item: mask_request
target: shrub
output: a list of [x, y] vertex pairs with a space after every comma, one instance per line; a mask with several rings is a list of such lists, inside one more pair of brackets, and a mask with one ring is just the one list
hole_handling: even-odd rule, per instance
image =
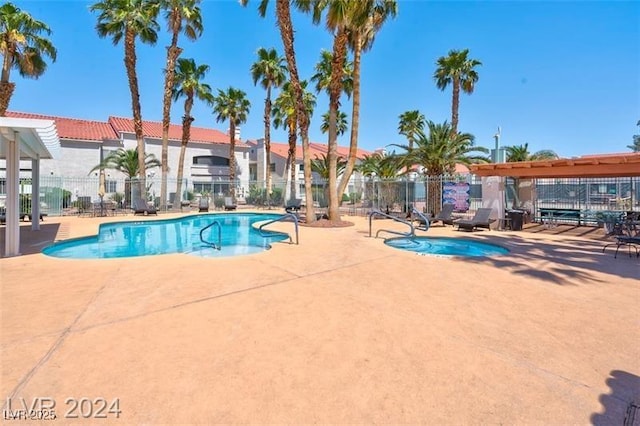
[[216, 209], [221, 209], [223, 208], [225, 204], [224, 197], [220, 197], [216, 196], [215, 198], [214, 196], [214, 205]]
[[362, 193], [358, 192], [353, 192], [349, 194], [349, 195], [351, 203], [355, 204], [360, 202], [362, 198]]

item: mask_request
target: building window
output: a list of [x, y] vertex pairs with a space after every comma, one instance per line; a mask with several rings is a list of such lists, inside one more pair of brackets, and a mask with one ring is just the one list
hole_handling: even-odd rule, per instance
[[115, 180], [106, 180], [105, 183], [105, 188], [107, 193], [113, 193], [117, 192], [117, 181]]
[[224, 157], [214, 156], [197, 156], [193, 158], [193, 165], [219, 166], [229, 166], [229, 159]]
[[276, 165], [275, 163], [271, 163], [270, 168], [271, 172], [276, 172]]
[[304, 164], [300, 164], [298, 165], [299, 169], [300, 172], [304, 171]]
[[[194, 182], [194, 192], [202, 194], [225, 195], [229, 194], [229, 186], [228, 182], [221, 182], [215, 181], [213, 182]], [[224, 178], [228, 179], [228, 175]]]

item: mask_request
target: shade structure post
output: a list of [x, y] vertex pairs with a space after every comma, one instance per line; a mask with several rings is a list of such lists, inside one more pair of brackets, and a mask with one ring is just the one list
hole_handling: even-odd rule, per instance
[[19, 139], [16, 132], [10, 132], [4, 139], [7, 144], [6, 157], [7, 196], [5, 213], [6, 217], [5, 242], [5, 257], [20, 256], [19, 248], [20, 244], [19, 219], [19, 195], [18, 191], [19, 185], [20, 154]]
[[31, 207], [31, 212], [32, 230], [40, 230], [40, 202], [39, 198], [40, 190], [39, 183], [40, 185], [40, 159], [37, 155], [36, 158], [32, 159], [32, 180]]

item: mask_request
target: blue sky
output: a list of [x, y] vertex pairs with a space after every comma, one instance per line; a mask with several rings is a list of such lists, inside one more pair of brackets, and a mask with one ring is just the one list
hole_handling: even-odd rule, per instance
[[[502, 145], [529, 144], [530, 150], [551, 149], [566, 157], [597, 153], [627, 152], [640, 117], [640, 2], [554, 2], [486, 1], [482, 2], [399, 0], [398, 16], [383, 27], [372, 50], [363, 56], [360, 134], [360, 147], [372, 150], [393, 143], [405, 143], [397, 131], [399, 113], [418, 108], [428, 119], [438, 122], [451, 119], [451, 90], [438, 91], [433, 80], [436, 59], [453, 49], [470, 49], [470, 56], [484, 63], [478, 70], [480, 77], [473, 95], [461, 95], [459, 130], [475, 134], [477, 146], [493, 147], [497, 125], [502, 127]], [[15, 1], [20, 7], [46, 23], [54, 30], [51, 38], [58, 50], [58, 59], [39, 80], [24, 80], [14, 71], [11, 79], [18, 84], [9, 108], [13, 110], [105, 121], [109, 115], [131, 116], [130, 95], [123, 63], [123, 45], [113, 46], [109, 39], [100, 39], [95, 31], [96, 15], [89, 12], [90, 1]], [[264, 19], [257, 15], [258, 0], [252, 0], [246, 9], [234, 0], [204, 0], [202, 4], [205, 33], [195, 43], [182, 38], [183, 56], [211, 66], [207, 82], [216, 89], [232, 86], [246, 91], [253, 107], [247, 123], [242, 126], [242, 137], [254, 139], [263, 135], [264, 90], [253, 85], [249, 70], [259, 47], [274, 48], [284, 54], [272, 7]], [[162, 29], [156, 46], [138, 45], [138, 65], [143, 119], [161, 121], [162, 110], [163, 70], [169, 38], [164, 21], [160, 18]], [[293, 16], [300, 77], [309, 79], [322, 49], [331, 49], [332, 38], [323, 26], [314, 26], [309, 17], [297, 13]], [[226, 130], [227, 123], [216, 123], [209, 106], [197, 103], [193, 111], [195, 125]], [[329, 109], [326, 95], [319, 95], [310, 133], [312, 141], [327, 142], [320, 130], [320, 116]], [[172, 122], [180, 123], [182, 102], [172, 106]], [[274, 130], [271, 140], [286, 142], [286, 132]], [[350, 100], [343, 99], [343, 110], [350, 115]], [[348, 144], [347, 134], [340, 141]]]

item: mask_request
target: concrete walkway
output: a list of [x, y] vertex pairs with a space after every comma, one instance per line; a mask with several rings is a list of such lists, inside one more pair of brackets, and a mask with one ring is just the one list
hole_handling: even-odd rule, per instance
[[[48, 218], [39, 234], [23, 230], [23, 256], [0, 260], [2, 396], [14, 406], [23, 398], [28, 402], [37, 397], [53, 397], [58, 418], [68, 424], [66, 398], [119, 399], [120, 417], [108, 413], [106, 423], [528, 423], [569, 423], [622, 424], [628, 405], [640, 397], [640, 262], [623, 252], [614, 260], [612, 251], [601, 254], [602, 242], [586, 238], [513, 232], [456, 232], [450, 228], [433, 228], [423, 235], [465, 237], [502, 244], [512, 250], [508, 256], [470, 259], [423, 256], [386, 247], [381, 239], [367, 238], [367, 220], [352, 217], [355, 227], [336, 229], [301, 228], [301, 245], [278, 243], [270, 250], [256, 255], [221, 259], [207, 259], [181, 254], [122, 259], [64, 260], [38, 254], [48, 238], [67, 238], [96, 233], [100, 219]], [[374, 221], [375, 228], [390, 226], [388, 221]], [[289, 231], [290, 223], [276, 225]]]

